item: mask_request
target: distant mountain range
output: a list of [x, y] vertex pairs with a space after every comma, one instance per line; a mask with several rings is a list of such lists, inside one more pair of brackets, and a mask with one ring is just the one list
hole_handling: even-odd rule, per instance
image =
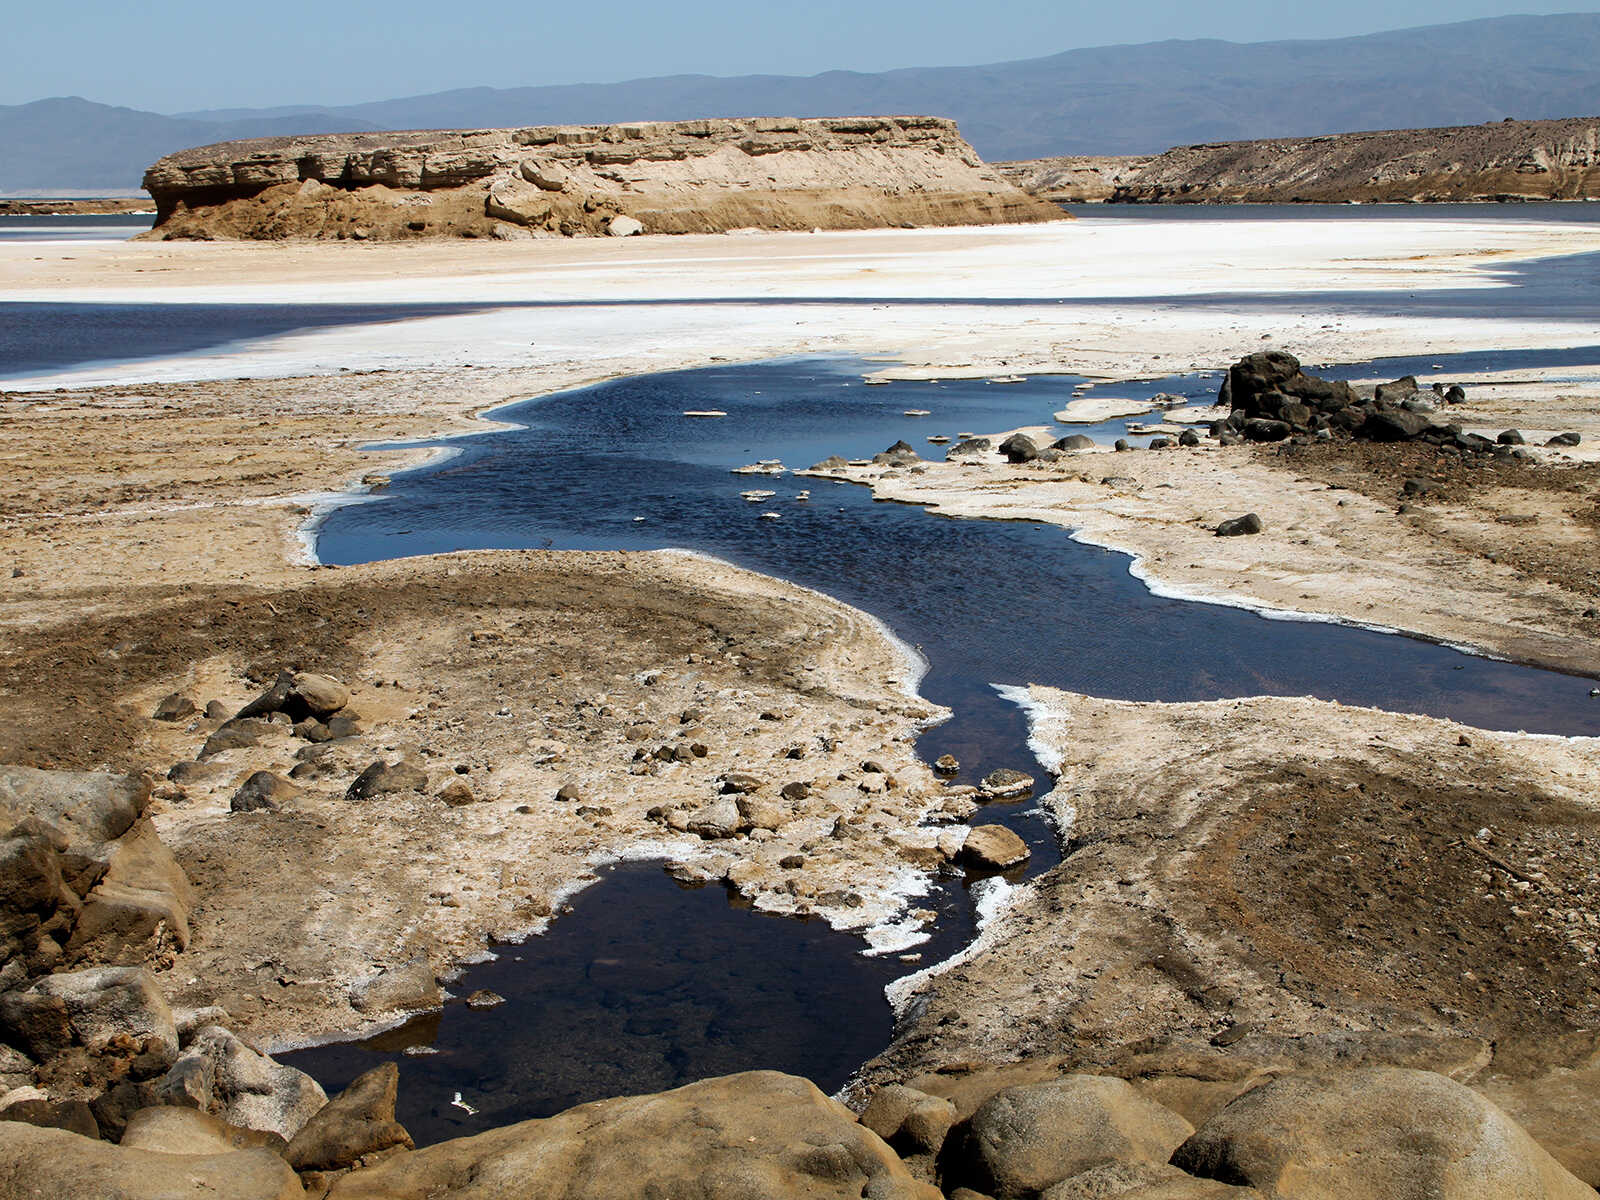
[[830, 72], [815, 76], [674, 76], [610, 84], [462, 89], [347, 106], [220, 110], [163, 115], [68, 98], [0, 107], [0, 194], [38, 190], [136, 188], [144, 168], [165, 153], [200, 144], [257, 136], [380, 129], [470, 128], [761, 115], [812, 116], [878, 113], [923, 113], [952, 117], [982, 155], [991, 161], [1073, 154], [1145, 154], [1187, 143], [1380, 129], [1469, 124], [1511, 117], [1535, 119], [1600, 113], [1600, 13], [1495, 18], [1348, 38], [1242, 44], [1209, 39], [1075, 50], [1036, 59], [984, 66], [905, 69], [880, 73]]

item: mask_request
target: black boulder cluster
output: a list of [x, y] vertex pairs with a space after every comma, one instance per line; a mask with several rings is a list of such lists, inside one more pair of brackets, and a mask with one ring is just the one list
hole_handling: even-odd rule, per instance
[[[1376, 387], [1371, 397], [1360, 395], [1350, 384], [1306, 374], [1295, 356], [1271, 350], [1251, 355], [1232, 365], [1219, 392], [1218, 404], [1230, 408], [1230, 416], [1213, 424], [1211, 433], [1225, 443], [1240, 439], [1257, 442], [1275, 442], [1295, 438], [1330, 440], [1341, 437], [1383, 443], [1426, 442], [1449, 452], [1517, 457], [1524, 440], [1516, 430], [1507, 430], [1494, 441], [1435, 416], [1438, 407], [1461, 403], [1466, 397], [1461, 387], [1436, 385], [1432, 393], [1423, 393], [1412, 375]], [[1577, 434], [1562, 434], [1550, 440], [1555, 445], [1577, 445]]]

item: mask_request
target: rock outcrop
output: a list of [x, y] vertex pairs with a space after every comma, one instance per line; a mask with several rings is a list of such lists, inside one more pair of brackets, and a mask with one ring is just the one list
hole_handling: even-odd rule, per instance
[[1479, 126], [1377, 131], [1312, 137], [1190, 145], [1169, 149], [1112, 191], [1111, 202], [1155, 203], [1425, 202], [1574, 199], [1600, 196], [1600, 117], [1537, 121], [1503, 121]]
[[1474, 1200], [1478, 1197], [1515, 1196], [1535, 1200], [1581, 1200], [1594, 1190], [1573, 1176], [1500, 1110], [1472, 1090], [1434, 1072], [1398, 1069], [1368, 1069], [1287, 1075], [1250, 1090], [1224, 1108], [1174, 1151], [1172, 1164], [1195, 1175], [1255, 1186], [1265, 1195], [1294, 1200], [1347, 1200], [1380, 1195], [1402, 1200]]
[[72, 963], [139, 964], [187, 945], [192, 897], [187, 877], [144, 816], [151, 790], [148, 778], [97, 773], [56, 772], [0, 765], [0, 891], [0, 989], [17, 987], [35, 976]]
[[255, 139], [192, 149], [162, 158], [145, 173], [144, 185], [158, 204], [154, 238], [363, 238], [576, 236], [719, 232], [748, 227], [797, 230], [1042, 221], [1062, 216], [1052, 205], [1024, 194], [983, 163], [949, 120], [923, 116], [816, 119], [763, 118], [462, 131], [389, 132]]
[[1154, 159], [1149, 155], [1136, 156], [1068, 156], [994, 163], [994, 167], [1000, 174], [1026, 193], [1057, 204], [1107, 202], [1120, 187], [1135, 182], [1141, 172]]

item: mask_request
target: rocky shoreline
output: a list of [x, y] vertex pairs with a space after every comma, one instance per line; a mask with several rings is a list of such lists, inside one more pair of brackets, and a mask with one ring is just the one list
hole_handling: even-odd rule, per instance
[[[294, 562], [315, 498], [419, 458], [423, 450], [362, 454], [363, 443], [475, 428], [483, 408], [606, 369], [577, 360], [545, 374], [430, 372], [6, 393], [0, 583], [1, 761], [90, 775], [131, 820], [94, 827], [12, 827], [17, 857], [44, 872], [5, 1005], [5, 1083], [40, 1091], [8, 1095], [0, 1126], [0, 1195], [127, 1196], [505, 1196], [682, 1194], [951, 1197], [1584, 1196], [1600, 1178], [1592, 1129], [1593, 881], [1584, 858], [1599, 775], [1593, 742], [1491, 734], [1441, 721], [1293, 700], [1141, 706], [1038, 691], [1034, 732], [1061, 772], [1048, 801], [1067, 829], [1063, 864], [1003, 898], [972, 949], [897, 992], [899, 1030], [839, 1105], [797, 1078], [757, 1072], [594, 1105], [416, 1151], [394, 1121], [394, 1078], [374, 1072], [333, 1099], [264, 1053], [320, 1030], [384, 1023], [432, 1000], [441, 976], [496, 933], [532, 928], [594, 864], [640, 837], [757, 899], [853, 921], [898, 866], [934, 870], [966, 849], [943, 837], [975, 817], [910, 751], [933, 708], [907, 692], [916, 670], [875, 625], [842, 605], [705, 560], [608, 554], [466, 554], [333, 570]], [[1596, 409], [1592, 385], [1466, 378], [1460, 403], [1409, 390], [1391, 407], [1494, 436], [1516, 427], [1530, 459], [1418, 437], [1397, 444], [1319, 435], [1291, 388], [1258, 415], [1165, 449], [1124, 453], [1048, 448], [1014, 464], [992, 446], [949, 468], [910, 457], [840, 474], [951, 512], [1046, 519], [1137, 548], [1153, 578], [1239, 600], [1381, 624], [1399, 615], [1441, 637], [1594, 672], [1589, 564]], [[1281, 441], [1222, 445], [1249, 420], [1284, 421]], [[1248, 504], [1262, 533], [1216, 537]], [[130, 963], [97, 966], [113, 928]], [[966, 367], [1006, 370], [987, 346]]]
[[1094, 157], [1084, 156], [1000, 163], [996, 168], [1026, 192], [1057, 203], [1174, 204], [1285, 204], [1513, 202], [1600, 199], [1600, 118], [1577, 117], [1558, 120], [1493, 122], [1476, 126], [1391, 130], [1179, 146], [1155, 156]]

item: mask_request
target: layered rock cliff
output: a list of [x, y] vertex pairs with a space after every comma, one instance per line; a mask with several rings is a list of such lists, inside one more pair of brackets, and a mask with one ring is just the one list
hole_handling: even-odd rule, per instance
[[165, 157], [148, 169], [143, 182], [159, 209], [153, 237], [286, 238], [526, 237], [719, 232], [737, 228], [834, 229], [1036, 221], [1060, 218], [1059, 210], [1016, 189], [980, 160], [952, 122], [933, 116], [796, 119], [769, 118], [463, 131], [392, 132], [257, 139], [196, 148]]
[[1406, 202], [1574, 199], [1600, 197], [1600, 117], [1541, 121], [1506, 121], [1476, 126], [1367, 132], [1316, 137], [1194, 145], [1170, 149], [1113, 191], [1112, 202], [1175, 203]]
[[1001, 175], [1025, 192], [1057, 204], [1072, 203], [1096, 203], [1108, 201], [1119, 187], [1134, 180], [1152, 160], [1152, 155], [1138, 156], [1068, 156], [994, 163], [994, 167]]

